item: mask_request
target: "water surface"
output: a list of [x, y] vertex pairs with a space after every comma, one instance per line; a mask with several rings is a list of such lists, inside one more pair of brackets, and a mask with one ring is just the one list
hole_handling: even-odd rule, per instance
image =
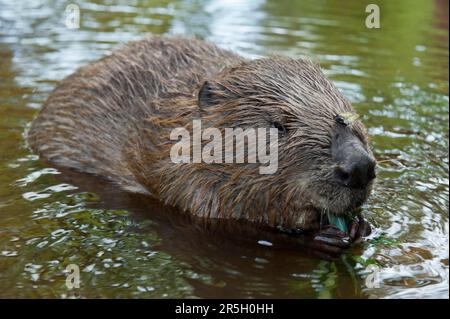
[[[377, 1], [381, 9], [381, 29], [368, 29], [364, 26], [366, 1], [284, 1], [274, 0], [236, 1], [214, 0], [167, 1], [145, 0], [123, 1], [76, 1], [81, 11], [81, 28], [70, 30], [65, 25], [65, 0], [14, 1], [0, 0], [0, 297], [138, 297], [142, 298], [207, 297], [377, 298], [448, 298], [448, 247], [449, 173], [448, 150], [449, 127], [448, 72], [448, 1]], [[379, 164], [378, 181], [374, 194], [363, 210], [376, 229], [370, 241], [349, 251], [341, 260], [333, 262], [316, 259], [295, 250], [237, 241], [213, 234], [204, 234], [188, 227], [166, 208], [149, 199], [123, 193], [102, 181], [59, 171], [46, 165], [26, 148], [24, 132], [54, 86], [78, 67], [107, 54], [122, 43], [143, 37], [147, 34], [194, 34], [253, 58], [273, 54], [295, 56], [308, 55], [319, 61], [327, 74], [351, 101], [368, 127]], [[66, 289], [64, 268], [71, 263], [81, 267], [81, 288], [73, 290]], [[378, 267], [379, 285], [366, 285], [366, 269], [370, 264]]]

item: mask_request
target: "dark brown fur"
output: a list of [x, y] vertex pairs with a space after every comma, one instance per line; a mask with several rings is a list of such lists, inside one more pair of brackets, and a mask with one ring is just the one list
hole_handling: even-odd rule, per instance
[[[61, 82], [49, 97], [42, 111], [32, 124], [28, 138], [31, 148], [42, 157], [57, 165], [105, 177], [128, 191], [149, 194], [167, 203], [204, 218], [236, 218], [287, 228], [314, 229], [318, 227], [322, 213], [342, 214], [361, 205], [370, 193], [371, 186], [363, 190], [352, 190], [333, 183], [331, 174], [338, 163], [333, 158], [330, 148], [336, 126], [335, 115], [344, 112], [354, 112], [350, 104], [323, 74], [317, 65], [308, 60], [273, 57], [255, 60], [249, 60], [200, 40], [176, 38], [150, 37], [144, 40], [131, 43], [109, 56], [82, 68]], [[283, 123], [288, 130], [287, 135], [279, 138], [279, 169], [274, 175], [260, 175], [257, 164], [173, 164], [168, 156], [172, 143], [168, 137], [172, 129], [178, 127], [191, 128], [193, 118], [201, 118], [205, 127], [271, 127], [275, 121]], [[351, 126], [352, 133], [359, 137], [364, 148], [370, 153], [365, 127], [357, 120]], [[198, 93], [206, 81], [212, 99], [206, 107], [199, 106]]]

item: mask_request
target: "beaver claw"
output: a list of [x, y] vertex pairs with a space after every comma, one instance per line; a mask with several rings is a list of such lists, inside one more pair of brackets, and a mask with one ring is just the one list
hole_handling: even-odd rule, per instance
[[316, 254], [328, 256], [326, 259], [337, 257], [343, 253], [345, 249], [349, 248], [351, 243], [351, 239], [348, 234], [344, 233], [340, 229], [332, 225], [328, 225], [323, 228], [314, 236], [312, 244], [312, 248]]
[[349, 234], [350, 238], [353, 243], [357, 243], [361, 242], [363, 237], [370, 235], [371, 231], [371, 227], [369, 223], [361, 216], [358, 216], [357, 220], [353, 221], [349, 228]]
[[342, 231], [338, 227], [331, 225], [325, 225], [320, 231], [314, 235], [311, 245], [312, 252], [321, 258], [328, 259], [335, 259], [345, 252], [351, 245], [353, 243], [359, 243], [363, 237], [368, 236], [371, 232], [371, 226], [363, 217], [359, 216], [356, 220], [351, 223], [348, 234]]

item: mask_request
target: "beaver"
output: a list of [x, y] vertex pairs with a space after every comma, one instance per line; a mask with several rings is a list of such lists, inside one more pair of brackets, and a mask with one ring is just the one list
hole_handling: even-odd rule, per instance
[[[131, 42], [108, 56], [81, 68], [60, 82], [49, 96], [38, 116], [32, 122], [27, 138], [31, 149], [44, 159], [57, 166], [104, 177], [128, 192], [147, 194], [202, 219], [241, 219], [290, 232], [312, 234], [311, 243], [319, 249], [339, 251], [370, 232], [370, 226], [360, 213], [355, 213], [347, 233], [327, 223], [327, 216], [343, 216], [357, 211], [370, 195], [375, 179], [375, 162], [366, 129], [349, 102], [325, 76], [318, 65], [309, 59], [274, 56], [255, 59], [248, 59], [206, 41], [194, 38], [150, 36], [142, 40]], [[192, 128], [193, 119], [201, 119], [203, 126], [219, 128], [276, 128], [278, 133], [278, 168], [274, 174], [261, 174], [254, 163], [174, 163], [170, 157], [170, 150], [174, 143], [169, 136], [175, 128]]]

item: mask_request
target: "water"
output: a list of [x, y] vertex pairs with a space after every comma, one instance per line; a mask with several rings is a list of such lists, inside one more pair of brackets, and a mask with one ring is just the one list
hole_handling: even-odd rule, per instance
[[[449, 173], [448, 150], [449, 129], [448, 70], [448, 1], [377, 1], [381, 9], [381, 29], [365, 29], [365, 1], [290, 1], [260, 0], [243, 2], [219, 0], [164, 1], [148, 0], [120, 1], [77, 1], [81, 11], [81, 28], [70, 30], [64, 25], [66, 0], [14, 1], [0, 0], [0, 297], [236, 297], [345, 298], [448, 297], [448, 247]], [[27, 149], [23, 136], [26, 128], [55, 84], [79, 67], [108, 53], [121, 43], [144, 37], [144, 33], [167, 34], [195, 34], [249, 57], [265, 56], [272, 53], [291, 56], [309, 55], [319, 61], [329, 76], [352, 102], [368, 127], [379, 163], [378, 184], [374, 194], [363, 210], [376, 228], [371, 241], [351, 250], [338, 262], [322, 261], [305, 255], [298, 249], [268, 246], [262, 234], [260, 243], [232, 240], [230, 236], [200, 231], [167, 208], [150, 199], [123, 193], [102, 181], [49, 168]], [[80, 265], [82, 287], [72, 290], [66, 289], [64, 269], [70, 264]], [[374, 282], [366, 278], [369, 265], [378, 266]]]

